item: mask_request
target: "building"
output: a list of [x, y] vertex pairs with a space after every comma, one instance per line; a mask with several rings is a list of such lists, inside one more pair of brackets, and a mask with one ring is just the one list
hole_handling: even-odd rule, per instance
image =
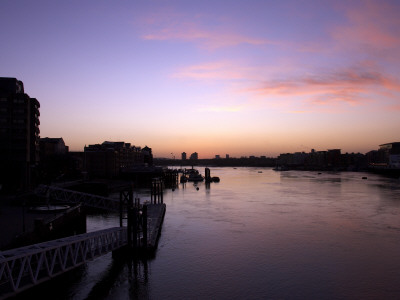
[[67, 153], [68, 153], [68, 146], [66, 146], [64, 141], [63, 138], [51, 138], [45, 137], [47, 138], [40, 138], [40, 157], [41, 159], [45, 157], [56, 155], [63, 155]]
[[190, 159], [191, 160], [198, 160], [198, 154], [199, 153], [195, 152], [191, 154]]
[[187, 155], [186, 152], [182, 152], [181, 157], [182, 160], [186, 160], [187, 159]]
[[226, 154], [226, 159], [229, 159], [230, 158], [229, 154]]
[[400, 142], [395, 142], [391, 143], [387, 143], [378, 146], [380, 147], [378, 151], [383, 159], [383, 163], [384, 163], [390, 168], [400, 168]]
[[0, 163], [1, 167], [0, 172], [0, 184], [3, 189], [12, 191], [19, 190], [29, 190], [34, 184], [35, 174], [39, 159], [39, 136], [40, 132], [39, 127], [40, 105], [37, 99], [29, 97], [24, 91], [24, 87], [23, 82], [14, 78], [10, 78], [0, 77]]
[[38, 179], [41, 183], [50, 184], [58, 180], [74, 179], [79, 178], [81, 171], [79, 168], [79, 161], [76, 161], [74, 157], [70, 156], [69, 147], [65, 145], [63, 138], [52, 138], [47, 137], [43, 138], [40, 138], [40, 159], [39, 168]]
[[153, 164], [153, 160], [152, 149], [147, 146], [146, 146], [141, 150], [143, 158], [143, 162], [145, 165], [146, 166], [152, 166]]
[[90, 177], [109, 178], [113, 178], [119, 176], [121, 170], [128, 170], [133, 168], [136, 166], [149, 166], [153, 164], [153, 160], [152, 149], [146, 146], [143, 149], [124, 142], [114, 142], [106, 141], [101, 144], [90, 145], [84, 148], [84, 169]]
[[220, 155], [215, 155], [215, 159], [220, 159], [221, 158]]

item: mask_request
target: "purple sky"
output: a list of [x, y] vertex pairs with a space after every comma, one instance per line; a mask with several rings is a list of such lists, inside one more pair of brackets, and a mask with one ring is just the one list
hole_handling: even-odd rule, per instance
[[152, 147], [155, 157], [179, 157], [181, 152], [198, 152], [200, 159], [228, 154], [234, 157], [256, 155], [276, 156], [280, 153], [341, 148], [343, 152], [365, 152], [378, 148], [378, 144], [400, 141], [400, 1], [394, 1], [186, 1], [39, 1], [2, 0], [0, 12], [1, 39], [0, 77], [15, 77], [24, 82], [25, 92], [41, 102], [41, 137], [62, 137], [71, 150], [82, 151], [85, 144], [101, 143], [106, 140], [130, 142], [135, 145]]

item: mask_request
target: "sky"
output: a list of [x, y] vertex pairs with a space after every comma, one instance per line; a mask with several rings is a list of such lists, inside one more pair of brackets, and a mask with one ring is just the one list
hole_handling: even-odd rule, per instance
[[72, 151], [83, 151], [84, 146], [109, 141], [124, 141], [140, 147], [152, 147], [154, 157], [179, 158], [182, 152], [197, 152], [200, 158], [212, 158], [216, 155], [238, 157], [249, 155], [275, 157], [281, 153], [341, 148], [342, 153], [365, 152], [378, 149], [380, 144], [400, 141], [400, 1], [333, 1], [205, 0], [199, 1], [177, 0], [81, 0], [61, 1], [1, 0], [0, 19], [0, 77], [14, 77], [23, 81], [26, 93], [40, 102], [40, 137], [62, 137]]

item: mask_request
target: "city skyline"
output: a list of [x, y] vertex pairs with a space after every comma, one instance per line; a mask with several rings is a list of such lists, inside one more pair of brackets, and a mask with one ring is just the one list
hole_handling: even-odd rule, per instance
[[66, 2], [5, 0], [0, 15], [2, 47], [0, 59], [0, 77], [14, 77], [23, 82], [26, 93], [40, 102], [40, 137], [62, 137], [72, 151], [82, 151], [86, 145], [110, 141], [121, 141], [153, 148], [154, 157], [179, 157], [182, 152], [190, 153], [197, 152], [200, 158], [211, 158], [228, 153], [231, 157], [254, 156], [276, 157], [281, 153], [340, 148], [343, 153], [364, 153], [376, 149], [382, 144], [399, 141], [400, 111], [400, 3], [393, 1], [245, 1], [203, 1], [199, 3], [183, 1], [118, 1], [111, 3], [95, 1], [72, 1]]

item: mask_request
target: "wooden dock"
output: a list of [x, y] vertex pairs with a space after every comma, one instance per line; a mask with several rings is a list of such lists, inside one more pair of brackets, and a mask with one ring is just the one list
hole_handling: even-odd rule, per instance
[[159, 237], [161, 233], [162, 226], [166, 210], [166, 206], [163, 202], [162, 204], [151, 204], [147, 205], [147, 223], [148, 229], [147, 247], [147, 251], [152, 252], [156, 250]]
[[163, 203], [150, 203], [133, 207], [128, 212], [127, 233], [128, 237], [126, 246], [123, 247], [113, 252], [113, 258], [117, 259], [138, 255], [153, 256], [156, 251], [158, 242], [161, 232], [166, 209], [166, 205]]

